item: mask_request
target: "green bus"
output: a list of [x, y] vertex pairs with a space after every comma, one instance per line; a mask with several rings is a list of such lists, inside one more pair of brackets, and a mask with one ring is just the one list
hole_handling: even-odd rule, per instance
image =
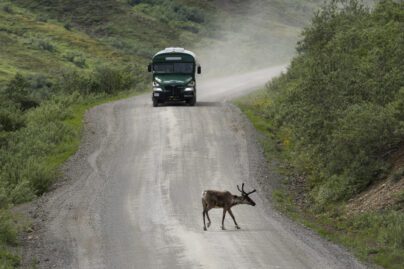
[[193, 107], [196, 103], [196, 99], [197, 95], [195, 73], [201, 74], [201, 66], [199, 65], [193, 52], [180, 48], [167, 48], [153, 55], [152, 62], [148, 66], [148, 71], [152, 73], [152, 81], [153, 91], [152, 96], [153, 106], [155, 107], [162, 103], [173, 101], [184, 101]]

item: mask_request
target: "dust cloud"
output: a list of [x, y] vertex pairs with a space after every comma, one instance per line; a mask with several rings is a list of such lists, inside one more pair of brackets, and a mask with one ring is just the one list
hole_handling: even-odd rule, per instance
[[295, 46], [303, 27], [308, 23], [315, 9], [319, 5], [319, 1], [277, 0], [261, 0], [249, 1], [224, 0], [216, 1], [221, 8], [220, 15], [215, 23], [217, 27], [210, 39], [205, 40], [194, 49], [202, 66], [205, 80], [214, 77], [247, 72], [278, 65], [288, 63], [295, 52]]

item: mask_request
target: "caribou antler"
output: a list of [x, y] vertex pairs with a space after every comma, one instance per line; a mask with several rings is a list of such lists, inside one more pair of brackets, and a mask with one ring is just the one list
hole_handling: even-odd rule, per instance
[[242, 186], [241, 191], [239, 185], [237, 185], [238, 190], [242, 193], [242, 195], [248, 196], [249, 195], [257, 191], [256, 190], [255, 188], [253, 191], [252, 191], [248, 193], [247, 194], [244, 190], [244, 184], [246, 183], [242, 183]]
[[254, 190], [246, 194], [247, 196], [257, 191], [256, 190], [255, 188]]
[[242, 187], [241, 191], [238, 184], [237, 186], [238, 190], [243, 194], [245, 194], [244, 188], [244, 184], [246, 183], [242, 183]]

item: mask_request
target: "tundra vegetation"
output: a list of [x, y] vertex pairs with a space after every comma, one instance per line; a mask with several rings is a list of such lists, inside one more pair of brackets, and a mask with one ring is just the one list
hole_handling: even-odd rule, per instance
[[[281, 160], [280, 170], [285, 174], [284, 187], [274, 192], [274, 197], [281, 209], [317, 230], [322, 234], [353, 249], [361, 259], [374, 262], [387, 268], [401, 268], [404, 263], [404, 210], [403, 197], [404, 107], [404, 3], [400, 1], [380, 1], [371, 10], [355, 0], [340, 0], [325, 5], [314, 16], [310, 25], [305, 28], [296, 48], [297, 54], [284, 74], [267, 84], [266, 88], [238, 102], [241, 107], [265, 135], [263, 142], [269, 159]], [[379, 184], [391, 185], [393, 190], [401, 188], [388, 204], [378, 208], [364, 207], [359, 211], [353, 211], [351, 205], [356, 199]], [[384, 192], [378, 199], [390, 195]], [[362, 196], [362, 201], [366, 201], [366, 196]]]
[[[169, 46], [200, 47], [200, 52], [207, 49], [205, 55], [217, 52], [206, 48], [211, 44], [233, 45], [232, 33], [239, 33], [240, 21], [246, 22], [249, 18], [260, 19], [251, 24], [271, 21], [254, 32], [262, 32], [261, 37], [269, 36], [292, 47], [293, 42], [285, 41], [296, 39], [297, 30], [307, 19], [316, 1], [272, 0], [252, 1], [260, 4], [260, 10], [267, 11], [264, 16], [250, 16], [250, 1], [226, 0], [203, 1], [195, 0], [105, 0], [92, 1], [70, 0], [2, 0], [0, 4], [0, 268], [15, 268], [21, 263], [18, 256], [19, 232], [27, 228], [16, 216], [14, 206], [31, 200], [49, 190], [58, 175], [60, 165], [78, 149], [83, 116], [86, 109], [97, 104], [148, 90], [148, 79], [145, 67], [155, 52]], [[245, 53], [258, 50], [266, 51], [262, 38], [253, 43], [251, 38]], [[281, 51], [285, 56], [289, 52]], [[252, 31], [242, 31], [246, 34]]]

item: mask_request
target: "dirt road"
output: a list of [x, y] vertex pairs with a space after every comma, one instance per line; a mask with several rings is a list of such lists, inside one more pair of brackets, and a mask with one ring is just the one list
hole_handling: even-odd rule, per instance
[[[267, 169], [261, 151], [254, 138], [254, 130], [238, 109], [223, 101], [245, 93], [263, 84], [283, 68], [277, 67], [249, 74], [201, 83], [199, 87], [197, 107], [167, 106], [152, 108], [150, 95], [133, 98], [100, 106], [88, 112], [86, 118], [86, 132], [81, 149], [66, 166], [66, 175], [71, 179], [44, 198], [42, 209], [46, 214], [40, 247], [49, 251], [48, 260], [40, 261], [39, 268], [123, 268], [322, 268], [365, 268], [342, 249], [323, 240], [306, 229], [294, 224], [273, 211], [263, 189], [271, 188], [258, 183], [267, 180], [277, 181]], [[222, 189], [237, 193], [236, 185], [246, 181], [246, 188], [258, 188], [258, 193], [250, 196], [257, 202], [257, 207], [245, 206], [235, 207], [233, 211], [242, 230], [236, 230], [229, 216], [226, 220], [227, 231], [220, 230], [221, 210], [211, 210], [212, 227], [205, 233], [202, 228], [202, 215], [201, 194], [204, 189]]]

